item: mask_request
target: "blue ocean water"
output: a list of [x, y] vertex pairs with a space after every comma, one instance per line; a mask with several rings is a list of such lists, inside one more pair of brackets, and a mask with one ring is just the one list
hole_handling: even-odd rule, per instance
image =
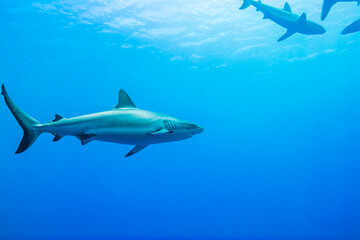
[[[42, 123], [52, 121], [55, 114], [71, 117], [112, 109], [117, 103], [118, 89], [124, 88], [138, 107], [164, 113], [200, 124], [206, 131], [187, 140], [150, 146], [130, 158], [123, 158], [132, 146], [93, 141], [83, 147], [75, 137], [66, 137], [53, 144], [51, 134], [42, 134], [30, 149], [21, 154], [14, 155], [23, 133], [4, 103], [0, 105], [1, 122], [0, 127], [0, 239], [330, 239], [360, 239], [360, 79], [359, 75], [360, 33], [341, 35], [342, 29], [359, 18], [359, 9], [355, 2], [335, 4], [325, 21], [320, 20], [322, 0], [289, 1], [294, 13], [306, 12], [309, 19], [323, 25], [327, 31], [324, 35], [310, 36], [296, 34], [282, 42], [275, 42], [286, 30], [270, 21], [262, 19], [263, 15], [251, 7], [240, 12], [241, 1], [166, 1], [81, 0], [41, 1], [2, 1], [0, 11], [0, 79], [17, 105]], [[282, 8], [284, 2], [269, 0], [267, 4]]]

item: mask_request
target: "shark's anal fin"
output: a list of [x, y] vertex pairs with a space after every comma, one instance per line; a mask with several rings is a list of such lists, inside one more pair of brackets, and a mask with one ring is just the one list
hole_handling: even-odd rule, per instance
[[82, 145], [84, 145], [92, 141], [92, 139], [91, 138], [97, 135], [93, 134], [82, 134], [77, 136], [79, 140], [80, 140]]
[[147, 133], [153, 135], [162, 134], [171, 133], [171, 131], [167, 130], [169, 129], [163, 128], [161, 129], [153, 132]]
[[279, 37], [278, 42], [282, 41], [288, 38], [296, 33], [295, 31], [288, 29], [286, 33], [280, 38]]
[[124, 90], [120, 89], [119, 94], [118, 100], [118, 104], [116, 105], [115, 109], [118, 108], [136, 108], [136, 106], [128, 95]]
[[288, 12], [292, 13], [292, 11], [288, 2], [285, 2], [283, 10]]
[[136, 145], [130, 152], [125, 155], [125, 157], [128, 157], [140, 151], [149, 145]]
[[63, 117], [57, 114], [55, 114], [55, 117], [53, 121], [51, 122], [56, 122], [62, 119], [63, 119]]

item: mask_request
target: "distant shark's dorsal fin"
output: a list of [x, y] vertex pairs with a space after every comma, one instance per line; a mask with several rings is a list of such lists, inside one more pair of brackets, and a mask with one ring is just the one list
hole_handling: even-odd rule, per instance
[[128, 95], [124, 90], [120, 89], [119, 94], [118, 103], [115, 108], [136, 108], [136, 106]]
[[283, 10], [288, 12], [292, 13], [292, 11], [288, 2], [285, 2]]
[[278, 42], [282, 41], [288, 38], [297, 32], [290, 29], [288, 29], [286, 33], [280, 38], [279, 37]]
[[305, 24], [307, 20], [307, 17], [305, 13], [303, 13], [297, 21], [299, 24]]
[[56, 122], [62, 119], [63, 119], [63, 117], [57, 114], [55, 114], [55, 117], [53, 121], [51, 122]]
[[130, 152], [125, 155], [125, 157], [128, 157], [140, 151], [149, 145], [136, 145]]

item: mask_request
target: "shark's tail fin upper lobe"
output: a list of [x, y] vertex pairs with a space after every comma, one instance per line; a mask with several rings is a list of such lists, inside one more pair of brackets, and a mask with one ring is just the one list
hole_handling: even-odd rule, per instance
[[252, 0], [242, 0], [244, 1], [242, 5], [239, 9], [245, 9], [249, 7], [252, 3]]
[[39, 122], [27, 114], [23, 111], [17, 106], [15, 104], [8, 95], [4, 85], [2, 85], [2, 91], [1, 93], [4, 97], [6, 103], [12, 113], [19, 124], [22, 128], [24, 132], [24, 135], [20, 144], [16, 152], [17, 153], [21, 153], [23, 152], [30, 147], [41, 133], [41, 132], [36, 129], [36, 125], [40, 124]]

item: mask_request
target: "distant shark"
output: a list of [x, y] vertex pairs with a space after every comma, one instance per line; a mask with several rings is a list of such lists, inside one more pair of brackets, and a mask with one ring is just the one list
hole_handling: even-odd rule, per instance
[[358, 7], [360, 3], [360, 0], [324, 0], [323, 3], [322, 9], [321, 20], [324, 20], [327, 16], [333, 5], [334, 5], [339, 2], [357, 2]]
[[358, 19], [358, 20], [352, 23], [345, 28], [342, 32], [342, 34], [345, 34], [343, 35], [353, 33], [360, 31], [360, 19]]
[[80, 139], [82, 146], [94, 140], [132, 145], [136, 145], [126, 156], [130, 156], [140, 151], [150, 144], [154, 144], [175, 141], [184, 140], [202, 132], [203, 128], [196, 124], [181, 120], [167, 115], [144, 110], [138, 109], [124, 90], [120, 90], [119, 95], [118, 103], [113, 110], [71, 118], [64, 118], [55, 114], [55, 119], [51, 122], [42, 124], [27, 114], [14, 104], [7, 92], [4, 85], [2, 85], [2, 94], [8, 107], [24, 131], [24, 135], [16, 153], [22, 153], [31, 146], [40, 134], [44, 132], [51, 133], [55, 136], [53, 141], [57, 141], [67, 135], [74, 136]]
[[245, 9], [252, 5], [259, 11], [264, 12], [264, 19], [269, 19], [283, 27], [287, 28], [287, 32], [277, 41], [283, 41], [291, 36], [296, 33], [300, 33], [309, 35], [322, 34], [326, 32], [326, 30], [322, 26], [311, 21], [307, 20], [306, 14], [304, 13], [300, 16], [293, 13], [291, 9], [289, 4], [286, 2], [283, 9], [279, 9], [262, 3], [259, 1], [248, 0], [244, 0], [244, 2], [240, 9]]

